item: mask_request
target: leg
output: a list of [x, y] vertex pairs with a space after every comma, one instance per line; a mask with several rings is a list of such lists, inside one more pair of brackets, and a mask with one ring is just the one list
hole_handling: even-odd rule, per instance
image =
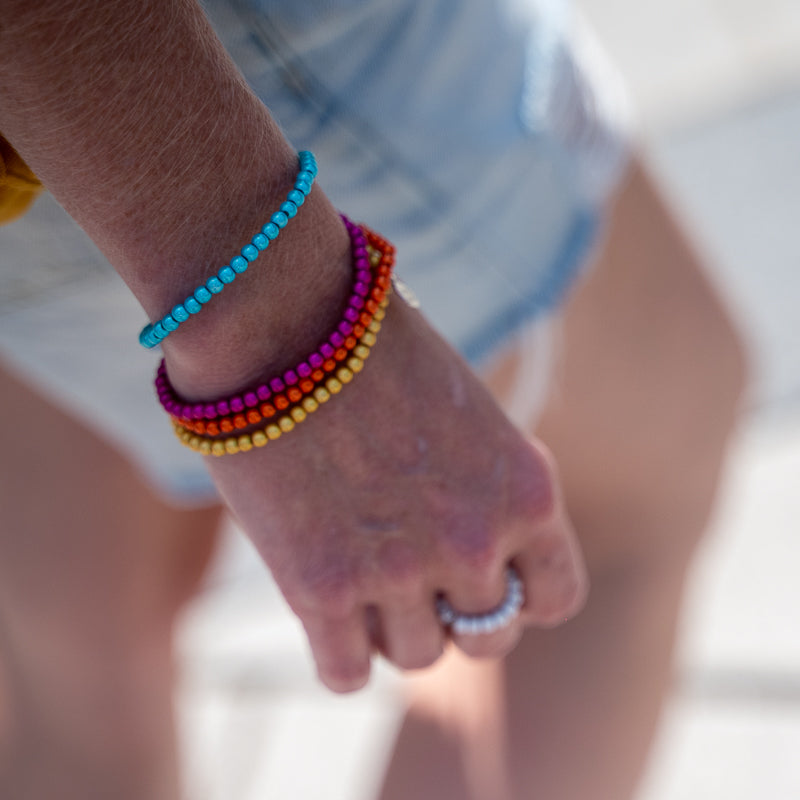
[[0, 418], [15, 422], [4, 431], [4, 459], [0, 466], [0, 507], [4, 508], [0, 530], [0, 796], [18, 799], [113, 797], [123, 800], [177, 800], [179, 792], [175, 758], [171, 698], [171, 629], [176, 613], [193, 592], [212, 552], [219, 515], [218, 509], [178, 512], [151, 495], [124, 460], [89, 432], [51, 406], [11, 376], [1, 372]]
[[[708, 517], [744, 380], [743, 358], [738, 340], [721, 306], [702, 276], [696, 257], [673, 222], [643, 170], [635, 166], [620, 194], [607, 243], [592, 276], [576, 291], [565, 312], [563, 349], [555, 389], [536, 431], [556, 454], [568, 505], [585, 550], [593, 585], [587, 607], [575, 620], [552, 632], [531, 631], [504, 664], [450, 664], [436, 692], [420, 692], [403, 728], [382, 797], [387, 800], [465, 797], [564, 800], [622, 800], [633, 795], [670, 677], [670, 659], [686, 568]], [[459, 710], [459, 698], [482, 710], [470, 713], [500, 730], [493, 756], [486, 756], [490, 742]], [[463, 764], [475, 766], [479, 757], [491, 766], [472, 778], [468, 796], [453, 780]], [[432, 745], [431, 721], [444, 721], [451, 733], [449, 747]], [[515, 366], [509, 358], [490, 379], [501, 387]], [[429, 745], [424, 753], [412, 752], [417, 731], [426, 731]]]

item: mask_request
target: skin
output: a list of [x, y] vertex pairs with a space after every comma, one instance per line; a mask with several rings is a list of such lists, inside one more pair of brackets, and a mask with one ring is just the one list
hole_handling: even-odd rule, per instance
[[[358, 391], [348, 391], [277, 445], [209, 465], [221, 494], [261, 553], [308, 634], [322, 680], [335, 691], [355, 690], [367, 681], [371, 650], [377, 646], [402, 666], [430, 665], [441, 653], [443, 634], [432, 610], [435, 594], [443, 591], [464, 612], [490, 610], [504, 597], [504, 566], [513, 560], [526, 584], [527, 602], [520, 618], [497, 635], [456, 639], [471, 656], [501, 656], [513, 646], [525, 624], [551, 626], [577, 612], [587, 590], [583, 563], [562, 503], [552, 462], [542, 447], [526, 441], [508, 422], [475, 377], [417, 314], [397, 301], [392, 304]], [[293, 181], [295, 157], [266, 110], [247, 88], [196, 4], [183, 0], [130, 3], [89, 0], [42, 2], [8, 2], [0, 35], [0, 128], [53, 194], [98, 244], [151, 316], [157, 318], [188, 293], [263, 224], [264, 208], [276, 207]], [[172, 384], [188, 400], [231, 392], [295, 363], [337, 322], [349, 278], [347, 237], [337, 214], [318, 187], [250, 279], [239, 281], [163, 343]], [[322, 465], [334, 467], [308, 491], [309, 475], [318, 475]], [[409, 442], [423, 447], [425, 458], [403, 451]], [[426, 415], [414, 413], [420, 398], [425, 398]], [[63, 159], [63, 142], [70, 141], [71, 160]]]
[[[685, 572], [708, 515], [745, 377], [741, 346], [720, 303], [702, 276], [697, 257], [673, 222], [647, 175], [637, 168], [622, 190], [604, 253], [565, 309], [556, 381], [538, 429], [560, 461], [565, 498], [585, 550], [593, 589], [586, 609], [571, 624], [541, 633], [529, 631], [506, 661], [460, 659], [453, 651], [414, 681], [410, 705], [382, 790], [382, 798], [512, 799], [543, 796], [563, 800], [630, 798], [635, 788], [670, 677], [670, 658]], [[47, 796], [54, 785], [63, 800], [90, 796], [166, 800], [178, 797], [171, 704], [171, 624], [196, 587], [212, 550], [218, 511], [178, 512], [154, 498], [118, 454], [6, 373], [0, 416], [18, 422], [3, 433], [6, 459], [0, 462], [0, 549], [0, 794], [25, 800]], [[485, 378], [498, 399], [506, 397], [518, 371], [518, 353], [511, 348]], [[592, 460], [612, 449], [620, 455], [613, 472], [598, 469]], [[49, 449], [45, 462], [30, 445], [29, 430], [38, 430]], [[31, 557], [31, 553], [70, 553], [71, 560]], [[598, 366], [615, 379], [601, 385], [593, 377]], [[647, 342], [631, 354], [630, 342]], [[39, 501], [46, 485], [48, 502]]]
[[[594, 587], [587, 609], [574, 621], [547, 632], [528, 631], [508, 659], [476, 661], [451, 654], [418, 686], [383, 788], [384, 798], [614, 800], [632, 795], [669, 677], [669, 660], [685, 571], [709, 512], [744, 379], [742, 349], [720, 303], [703, 278], [697, 258], [641, 169], [635, 167], [621, 194], [606, 248], [596, 270], [568, 304], [555, 390], [536, 429], [559, 463], [560, 481], [554, 481], [551, 457], [514, 436], [483, 389], [413, 311], [395, 303], [363, 378], [365, 391], [336, 398], [341, 415], [360, 420], [357, 432], [339, 437], [336, 426], [295, 431], [272, 448], [277, 467], [265, 484], [253, 478], [260, 466], [217, 475], [253, 536], [304, 618], [324, 680], [338, 689], [352, 689], [365, 679], [364, 638], [398, 663], [414, 667], [437, 654], [443, 639], [414, 613], [430, 614], [431, 592], [446, 583], [448, 594], [466, 610], [485, 608], [500, 596], [499, 564], [557, 565], [567, 542], [564, 505], [575, 522]], [[1, 418], [17, 422], [5, 434], [0, 496], [4, 513], [0, 536], [0, 777], [0, 795], [18, 798], [106, 796], [171, 800], [178, 796], [170, 705], [170, 625], [192, 593], [210, 555], [217, 512], [181, 514], [152, 498], [117, 454], [10, 377], [4, 375]], [[280, 510], [296, 481], [317, 473], [322, 457], [301, 444], [311, 430], [324, 442], [324, 463], [336, 465], [339, 484], [357, 500], [351, 507], [336, 492], [299, 496], [293, 512]], [[183, 279], [179, 248], [141, 283], [142, 299], [156, 317], [194, 279]], [[110, 229], [106, 252], [138, 252], [149, 266], [177, 243], [171, 239], [148, 251], [149, 237], [177, 230], [185, 218], [161, 207], [146, 237], [120, 244]], [[200, 344], [190, 335], [168, 355], [182, 390], [191, 394]], [[486, 379], [500, 400], [517, 369], [512, 351]], [[243, 364], [223, 360], [206, 378], [224, 390]], [[462, 648], [489, 655], [510, 648], [516, 633], [501, 642], [461, 641]], [[330, 557], [313, 559], [293, 545], [307, 536], [319, 553], [347, 554], [329, 569]], [[176, 289], [162, 306], [157, 279], [167, 264]], [[51, 447], [44, 462], [30, 446], [29, 430], [38, 430]], [[383, 403], [397, 409], [402, 437], [376, 412]], [[210, 313], [211, 347], [229, 346]], [[111, 191], [96, 206], [109, 214], [118, 200]], [[327, 287], [344, 266], [325, 261]], [[63, 184], [60, 196], [80, 205], [80, 193]], [[239, 346], [273, 339], [236, 334]], [[59, 141], [42, 136], [52, 149], [54, 181]], [[226, 254], [243, 240], [239, 230], [226, 241]], [[426, 415], [413, 419], [419, 397], [426, 397]], [[273, 288], [279, 291], [280, 259], [274, 259]], [[535, 601], [545, 625], [557, 619]], [[429, 423], [427, 391], [439, 421]], [[141, 210], [134, 202], [116, 222]], [[225, 210], [236, 216], [236, 191]], [[206, 176], [207, 191], [225, 191]], [[81, 148], [97, 147], [97, 137], [88, 137]], [[239, 497], [240, 480], [255, 482]], [[137, 163], [148, 164], [147, 141]], [[416, 391], [406, 392], [407, 369]], [[37, 501], [46, 485], [48, 503]]]

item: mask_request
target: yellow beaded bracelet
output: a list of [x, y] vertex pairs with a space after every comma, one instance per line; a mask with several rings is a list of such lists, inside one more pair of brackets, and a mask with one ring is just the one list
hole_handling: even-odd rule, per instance
[[375, 343], [389, 300], [390, 289], [376, 311], [370, 324], [349, 359], [309, 395], [293, 406], [282, 416], [262, 429], [240, 435], [223, 438], [214, 438], [200, 435], [173, 421], [174, 432], [181, 443], [191, 449], [204, 455], [220, 456], [231, 455], [262, 447], [294, 429], [296, 425], [306, 420], [308, 416], [329, 400], [331, 396], [340, 392], [344, 385], [351, 382], [355, 374], [361, 371]]

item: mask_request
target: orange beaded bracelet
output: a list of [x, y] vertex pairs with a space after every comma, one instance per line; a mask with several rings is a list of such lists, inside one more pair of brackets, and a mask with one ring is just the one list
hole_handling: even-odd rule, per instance
[[[361, 371], [379, 330], [391, 292], [395, 250], [388, 241], [366, 228], [359, 228], [343, 217], [354, 245], [354, 263], [364, 263], [359, 252], [367, 252], [371, 278], [367, 284], [365, 270], [357, 271], [355, 290], [362, 298], [357, 316], [349, 313], [322, 347], [297, 368], [284, 373], [284, 380], [275, 379], [233, 397], [211, 403], [187, 404], [179, 399], [170, 385], [163, 362], [155, 381], [162, 404], [170, 413], [176, 435], [183, 444], [200, 453], [217, 456], [247, 451], [255, 447], [261, 447], [292, 429], [337, 393]], [[271, 421], [264, 429], [253, 431], [246, 430], [263, 421]], [[235, 436], [217, 438], [222, 434], [238, 432]], [[357, 245], [359, 241], [366, 245], [366, 250]], [[354, 295], [347, 311], [352, 312], [352, 303]], [[340, 345], [334, 349], [329, 342]], [[232, 409], [235, 413], [221, 413]]]
[[[367, 333], [375, 333], [373, 323], [381, 308], [386, 308], [386, 286], [390, 286], [394, 255], [392, 251], [382, 252], [373, 248], [369, 256], [374, 270], [368, 299], [378, 304], [374, 314], [366, 310], [361, 312], [356, 323], [351, 325], [352, 331], [346, 338], [339, 335], [340, 346], [330, 352], [330, 358], [319, 359], [319, 366], [304, 377], [297, 377], [292, 385], [273, 393], [253, 407], [242, 408], [238, 413], [230, 413], [211, 419], [194, 419], [171, 413], [172, 420], [193, 433], [212, 436], [234, 432], [273, 418], [278, 414], [308, 397], [342, 364], [348, 364], [355, 359], [366, 357], [364, 348], [369, 346], [370, 337], [364, 338]], [[243, 397], [258, 397], [259, 392], [255, 389], [242, 393]], [[163, 386], [168, 385], [164, 372]], [[227, 401], [225, 406], [230, 407], [231, 403]], [[371, 309], [376, 307], [370, 303]]]

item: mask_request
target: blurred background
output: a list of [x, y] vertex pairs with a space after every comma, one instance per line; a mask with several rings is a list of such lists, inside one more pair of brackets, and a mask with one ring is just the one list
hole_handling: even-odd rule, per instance
[[[685, 618], [676, 685], [641, 793], [641, 800], [753, 800], [796, 800], [800, 795], [800, 560], [800, 239], [800, 1], [780, 0], [579, 0], [579, 6], [624, 74], [637, 106], [643, 148], [682, 216], [709, 257], [718, 282], [738, 316], [752, 347], [755, 377], [743, 430], [736, 441], [715, 522], [695, 568]], [[380, 776], [400, 712], [396, 676], [381, 668], [368, 691], [343, 700], [316, 687], [301, 634], [242, 538], [230, 537], [204, 593], [186, 615], [179, 638], [183, 678], [179, 706], [191, 800], [282, 798], [301, 800], [369, 800]]]

